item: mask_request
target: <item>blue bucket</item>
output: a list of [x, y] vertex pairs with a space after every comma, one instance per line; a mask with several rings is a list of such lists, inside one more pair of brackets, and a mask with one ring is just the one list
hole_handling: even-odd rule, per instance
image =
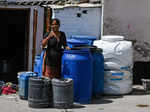
[[83, 49], [81, 50], [64, 50], [64, 53], [62, 57], [62, 74], [63, 78], [72, 78], [74, 82], [74, 101], [80, 103], [85, 104], [90, 103], [91, 99], [92, 91], [92, 79], [93, 67], [92, 58], [91, 54], [88, 49]]
[[19, 91], [19, 96], [22, 100], [23, 99], [27, 100], [28, 98], [28, 85], [29, 77], [35, 77], [39, 75], [33, 72], [19, 72], [18, 75]]

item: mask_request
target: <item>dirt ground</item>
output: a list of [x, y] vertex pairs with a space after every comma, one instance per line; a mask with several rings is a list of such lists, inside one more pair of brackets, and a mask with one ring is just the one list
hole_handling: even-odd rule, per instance
[[47, 108], [32, 108], [28, 106], [28, 101], [26, 100], [21, 100], [18, 95], [19, 94], [5, 95], [1, 95], [0, 98], [0, 112], [44, 112], [80, 112], [78, 111], [83, 112], [150, 112], [150, 91], [145, 91], [141, 85], [135, 85], [134, 84], [132, 93], [131, 93], [127, 95], [105, 95], [100, 98], [94, 99], [92, 100], [90, 104], [83, 105], [74, 103], [74, 105], [72, 108], [66, 109]]

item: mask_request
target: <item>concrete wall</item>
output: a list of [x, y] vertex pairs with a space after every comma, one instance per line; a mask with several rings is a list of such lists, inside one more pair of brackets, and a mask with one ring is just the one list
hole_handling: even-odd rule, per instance
[[104, 0], [104, 35], [112, 35], [112, 34], [116, 35], [121, 35], [125, 36], [125, 38], [133, 41], [134, 49], [134, 61], [150, 61], [150, 16], [149, 12], [150, 8], [150, 0]]

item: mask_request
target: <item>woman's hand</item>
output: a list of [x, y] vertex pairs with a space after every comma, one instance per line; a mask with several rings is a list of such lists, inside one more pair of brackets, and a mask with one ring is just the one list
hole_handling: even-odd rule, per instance
[[49, 39], [53, 37], [55, 36], [53, 35], [55, 35], [53, 31], [51, 31], [48, 36], [44, 39], [43, 38], [42, 45], [44, 48], [47, 44]]
[[52, 37], [56, 38], [58, 42], [59, 40], [60, 42], [59, 36], [60, 38], [60, 34], [59, 31], [56, 35], [56, 32], [52, 31], [51, 31], [48, 37], [48, 40]]
[[67, 45], [65, 49], [67, 50], [71, 50], [72, 49], [68, 46]]
[[51, 37], [55, 37], [55, 35], [53, 31], [51, 31], [46, 39], [49, 40]]

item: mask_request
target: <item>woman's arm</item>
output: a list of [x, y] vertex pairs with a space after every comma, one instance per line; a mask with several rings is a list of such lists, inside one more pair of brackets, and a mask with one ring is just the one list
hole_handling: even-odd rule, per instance
[[63, 33], [63, 37], [62, 35], [63, 39], [63, 47], [68, 50], [72, 49], [68, 46], [67, 45], [66, 36], [64, 32]]
[[48, 41], [52, 36], [53, 38], [53, 32], [51, 32], [47, 35], [49, 36], [45, 36], [47, 37], [43, 39], [42, 42], [42, 46], [45, 47], [47, 45]]

